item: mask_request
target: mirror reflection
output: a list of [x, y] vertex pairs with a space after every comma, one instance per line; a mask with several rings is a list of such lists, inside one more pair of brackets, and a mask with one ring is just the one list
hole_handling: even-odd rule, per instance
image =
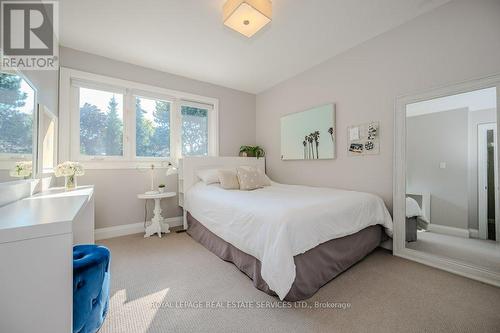
[[33, 171], [33, 161], [35, 142], [34, 129], [36, 126], [36, 119], [35, 115], [36, 105], [36, 90], [20, 75], [12, 73], [0, 73], [0, 181], [4, 182], [19, 179], [28, 179], [32, 177]]
[[415, 103], [406, 105], [406, 247], [412, 249], [456, 260], [491, 270], [500, 272], [500, 229], [498, 184], [497, 103], [496, 88], [492, 87]]

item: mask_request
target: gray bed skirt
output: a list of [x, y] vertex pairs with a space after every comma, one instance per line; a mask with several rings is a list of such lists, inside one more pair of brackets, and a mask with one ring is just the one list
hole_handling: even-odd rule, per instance
[[[308, 299], [312, 296], [325, 284], [372, 252], [381, 242], [383, 238], [383, 227], [375, 225], [366, 228], [354, 234], [325, 242], [306, 252], [295, 256], [294, 260], [296, 267], [296, 278], [289, 292], [285, 298], [286, 301], [296, 301]], [[232, 263], [252, 280], [255, 287], [273, 296], [277, 296], [268, 286], [261, 276], [261, 264], [259, 260], [235, 247], [213, 233], [188, 213], [187, 214], [188, 229], [187, 233], [194, 239], [222, 259]]]

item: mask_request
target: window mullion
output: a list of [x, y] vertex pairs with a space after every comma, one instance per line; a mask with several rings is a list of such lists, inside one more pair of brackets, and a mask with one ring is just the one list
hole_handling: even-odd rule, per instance
[[79, 98], [79, 89], [72, 86], [70, 90], [71, 92], [70, 101], [71, 105], [70, 112], [70, 121], [71, 131], [70, 138], [69, 156], [67, 157], [61, 156], [62, 159], [61, 162], [64, 160], [77, 160], [81, 159], [80, 148], [80, 121]]
[[124, 119], [126, 119], [124, 126], [124, 154], [125, 160], [129, 160], [131, 161], [135, 159], [136, 143], [136, 124], [134, 96], [129, 89], [128, 89], [124, 99], [125, 101], [125, 114]]
[[176, 163], [182, 155], [181, 154], [181, 105], [180, 101], [177, 99], [173, 102], [172, 109], [170, 118], [171, 122], [171, 133], [170, 140], [171, 160]]

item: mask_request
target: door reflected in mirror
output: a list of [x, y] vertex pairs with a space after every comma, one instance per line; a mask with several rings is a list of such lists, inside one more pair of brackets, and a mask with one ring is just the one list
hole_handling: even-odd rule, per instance
[[406, 204], [405, 243], [407, 248], [447, 258], [500, 273], [500, 229], [498, 183], [498, 162], [497, 105], [496, 86], [495, 87], [406, 104]]

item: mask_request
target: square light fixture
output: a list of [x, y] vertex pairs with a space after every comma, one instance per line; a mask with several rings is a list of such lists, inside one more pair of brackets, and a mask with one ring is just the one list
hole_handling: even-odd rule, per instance
[[272, 4], [270, 0], [228, 0], [223, 7], [223, 20], [225, 25], [249, 38], [253, 36], [257, 32], [270, 22], [272, 18]]

